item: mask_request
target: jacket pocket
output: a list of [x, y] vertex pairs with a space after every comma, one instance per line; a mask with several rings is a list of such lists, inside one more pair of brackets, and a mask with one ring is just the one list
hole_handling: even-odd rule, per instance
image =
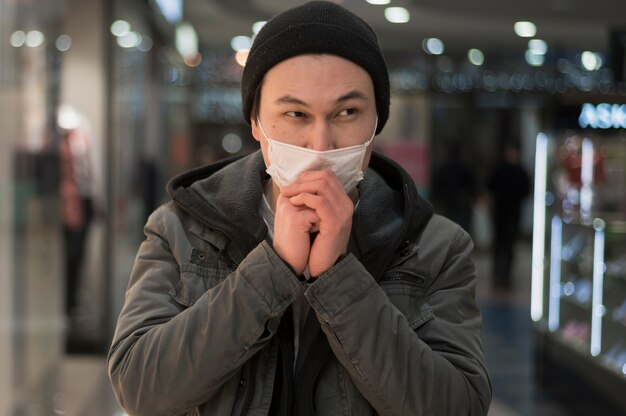
[[425, 277], [412, 272], [402, 271], [392, 271], [385, 274], [381, 280], [380, 285], [382, 289], [394, 305], [407, 319], [411, 328], [416, 329], [434, 317], [434, 314], [431, 307], [423, 298]]
[[193, 264], [182, 264], [180, 267], [181, 276], [180, 280], [175, 287], [170, 290], [170, 295], [180, 304], [186, 307], [191, 307], [205, 292], [221, 283], [233, 270], [220, 269], [209, 267], [203, 267]]

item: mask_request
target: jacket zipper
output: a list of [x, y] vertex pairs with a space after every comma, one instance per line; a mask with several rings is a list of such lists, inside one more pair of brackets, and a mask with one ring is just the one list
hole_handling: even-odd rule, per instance
[[244, 402], [241, 413], [241, 416], [243, 416], [247, 414], [249, 410], [252, 403], [255, 388], [254, 383], [255, 373], [257, 361], [258, 356], [255, 355], [251, 361], [250, 368], [248, 376], [248, 384], [247, 388]]
[[418, 277], [414, 279], [407, 278], [405, 274], [403, 273], [398, 273], [392, 272], [385, 276], [385, 279], [380, 283], [382, 284], [386, 282], [401, 281], [407, 282], [420, 287], [423, 285], [425, 279], [422, 277]]

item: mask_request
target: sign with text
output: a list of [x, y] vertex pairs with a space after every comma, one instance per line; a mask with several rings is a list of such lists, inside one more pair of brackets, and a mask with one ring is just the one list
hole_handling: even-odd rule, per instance
[[626, 128], [626, 104], [615, 104], [601, 103], [596, 105], [589, 103], [584, 103], [579, 116], [579, 124], [581, 128], [604, 129], [614, 129]]

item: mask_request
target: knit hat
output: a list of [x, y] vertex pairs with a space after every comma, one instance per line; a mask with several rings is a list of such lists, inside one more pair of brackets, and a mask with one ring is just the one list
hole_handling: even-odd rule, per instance
[[304, 54], [332, 54], [348, 59], [361, 67], [369, 74], [373, 82], [378, 116], [377, 135], [382, 130], [388, 118], [390, 97], [389, 79], [386, 64], [376, 34], [366, 22], [344, 8], [333, 3], [324, 1], [312, 1], [301, 6], [290, 9], [274, 17], [266, 23], [257, 35], [250, 50], [242, 77], [242, 91], [243, 113], [245, 121], [249, 124], [256, 89], [267, 71], [277, 64], [289, 58]]

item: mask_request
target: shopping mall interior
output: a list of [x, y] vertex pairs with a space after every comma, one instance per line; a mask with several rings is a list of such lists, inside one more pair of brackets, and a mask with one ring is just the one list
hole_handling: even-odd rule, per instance
[[[393, 159], [409, 173], [419, 192], [434, 208], [466, 229], [473, 239], [477, 279], [476, 296], [483, 318], [483, 346], [493, 388], [490, 416], [626, 415], [626, 94], [626, 3], [622, 0], [528, 0], [514, 4], [495, 0], [334, 0], [369, 22], [378, 34], [389, 70], [392, 106], [388, 123], [374, 141], [375, 150]], [[273, 16], [304, 1], [257, 0], [0, 0], [0, 357], [0, 416], [124, 416], [107, 376], [106, 357], [147, 217], [169, 198], [164, 190], [172, 176], [211, 162], [256, 151], [258, 146], [243, 118], [240, 83], [248, 51], [260, 27]], [[519, 224], [506, 239], [513, 252], [507, 253], [498, 232], [497, 198], [506, 199], [507, 224]], [[518, 186], [504, 174], [513, 166], [526, 180]]]

